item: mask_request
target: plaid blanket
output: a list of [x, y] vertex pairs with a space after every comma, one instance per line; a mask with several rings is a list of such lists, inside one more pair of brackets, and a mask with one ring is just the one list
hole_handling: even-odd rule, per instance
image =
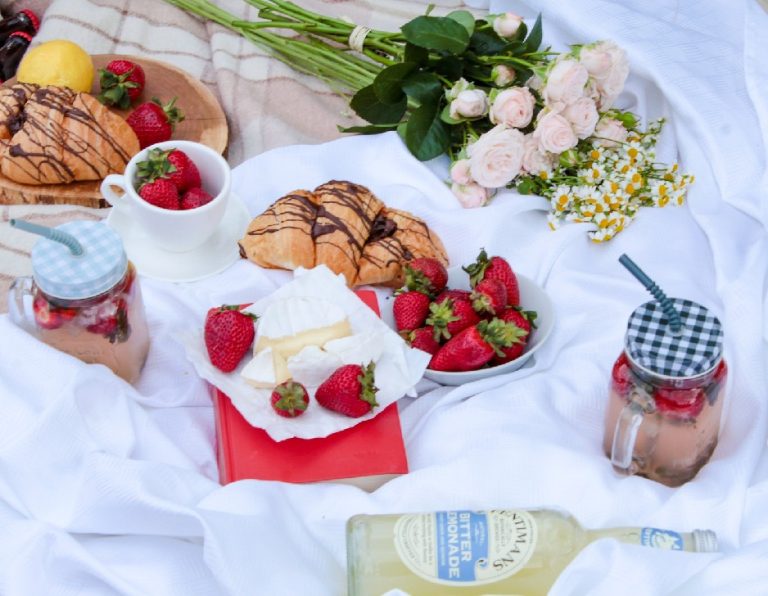
[[[336, 125], [348, 126], [357, 123], [345, 99], [316, 79], [295, 72], [243, 38], [218, 25], [205, 22], [161, 0], [19, 0], [6, 12], [29, 8], [44, 14], [41, 27], [32, 44], [61, 37], [75, 41], [92, 54], [117, 53], [152, 57], [182, 68], [200, 80], [215, 94], [227, 115], [231, 135], [227, 156], [233, 168], [246, 159], [271, 148], [292, 144], [324, 142], [340, 136]], [[317, 0], [301, 0], [302, 7], [322, 13], [350, 19], [355, 23], [386, 30], [396, 30], [401, 24], [425, 11], [428, 1], [384, 0], [380, 2]], [[6, 289], [15, 276], [30, 274], [29, 252], [36, 238], [3, 225], [0, 237], [0, 312], [6, 311]], [[93, 219], [105, 216], [104, 211], [79, 206], [0, 206], [0, 222], [17, 216], [46, 225], [55, 225], [71, 219]], [[256, 10], [244, 0], [217, 0], [217, 5], [244, 19], [257, 20]], [[462, 0], [437, 0], [435, 14], [466, 6]], [[477, 0], [466, 4], [483, 4]]]

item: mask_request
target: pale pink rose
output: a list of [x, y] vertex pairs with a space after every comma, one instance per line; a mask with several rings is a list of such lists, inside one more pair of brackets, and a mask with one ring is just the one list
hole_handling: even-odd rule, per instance
[[468, 159], [459, 159], [451, 165], [450, 174], [452, 181], [457, 184], [464, 185], [471, 183], [470, 168], [470, 163]]
[[474, 208], [481, 207], [487, 204], [489, 199], [489, 193], [487, 189], [475, 183], [471, 183], [463, 185], [455, 183], [450, 188], [460, 203], [465, 208]]
[[488, 109], [488, 98], [484, 91], [477, 89], [469, 89], [460, 92], [450, 105], [450, 115], [452, 119], [469, 118], [474, 118], [482, 116], [486, 114]]
[[568, 120], [559, 113], [554, 111], [549, 111], [539, 118], [533, 134], [542, 150], [556, 154], [559, 154], [575, 146], [578, 142], [578, 138], [574, 132]]
[[503, 123], [509, 127], [522, 128], [526, 126], [530, 123], [533, 116], [535, 103], [535, 99], [528, 89], [524, 87], [512, 87], [501, 92], [495, 97], [490, 109], [489, 116], [492, 123], [497, 124]]
[[480, 136], [478, 140], [468, 146], [467, 151], [470, 162], [470, 172], [472, 179], [482, 186], [488, 188], [496, 188], [504, 186], [519, 174], [522, 162], [524, 135], [518, 130], [499, 124], [492, 129]]
[[538, 141], [532, 134], [525, 135], [522, 168], [525, 172], [532, 174], [537, 174], [542, 171], [551, 172], [555, 165], [557, 159], [555, 155], [541, 150]]
[[599, 96], [597, 100], [598, 106], [601, 110], [609, 109], [622, 90], [629, 72], [629, 63], [624, 50], [611, 41], [601, 41], [582, 48], [580, 54], [580, 61], [588, 71], [591, 78], [594, 79]]
[[612, 147], [616, 146], [620, 143], [625, 141], [628, 135], [628, 131], [621, 122], [613, 118], [607, 117], [603, 117], [598, 123], [593, 135], [597, 140], [597, 144], [606, 147]]
[[514, 37], [523, 21], [522, 17], [511, 12], [507, 12], [494, 17], [493, 23], [493, 29], [500, 37], [507, 38]]
[[589, 73], [584, 65], [572, 58], [565, 58], [557, 61], [547, 77], [542, 94], [547, 104], [557, 102], [572, 103], [584, 95], [586, 85], [589, 77]]
[[451, 88], [451, 89], [446, 91], [446, 98], [450, 101], [456, 99], [461, 92], [467, 90], [475, 88], [471, 83], [462, 77], [457, 80]]
[[506, 87], [514, 82], [516, 75], [516, 71], [511, 67], [501, 64], [503, 65], [496, 65], [492, 70], [491, 78], [498, 87]]
[[561, 114], [569, 121], [574, 132], [579, 139], [584, 139], [590, 136], [594, 132], [599, 116], [595, 102], [591, 98], [584, 97], [579, 99], [575, 102], [565, 107]]

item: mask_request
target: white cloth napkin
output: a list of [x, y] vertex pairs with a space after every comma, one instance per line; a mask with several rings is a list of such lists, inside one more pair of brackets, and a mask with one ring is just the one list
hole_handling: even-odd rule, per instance
[[[491, 2], [491, 12], [544, 13], [545, 42], [557, 47], [609, 36], [628, 49], [633, 73], [621, 103], [646, 117], [669, 116], [662, 159], [679, 154], [683, 168], [697, 175], [687, 208], [643, 211], [635, 223], [608, 245], [593, 245], [576, 225], [550, 233], [539, 203], [501, 195], [487, 209], [461, 210], [437, 176], [410, 158], [395, 135], [345, 139], [323, 146], [278, 149], [257, 157], [234, 172], [237, 191], [255, 215], [281, 193], [340, 177], [369, 185], [387, 203], [422, 215], [444, 240], [453, 264], [468, 263], [480, 248], [506, 256], [517, 270], [544, 283], [556, 305], [558, 326], [531, 366], [509, 375], [450, 389], [422, 382], [418, 399], [403, 399], [401, 409], [411, 471], [370, 494], [348, 486], [242, 481], [222, 488], [217, 484], [212, 413], [207, 389], [172, 337], [182, 329], [199, 329], [209, 305], [257, 300], [290, 279], [289, 272], [267, 272], [241, 261], [216, 278], [177, 286], [141, 278], [153, 341], [147, 368], [136, 388], [127, 385], [99, 366], [88, 366], [44, 346], [0, 317], [0, 593], [7, 596], [91, 594], [170, 595], [343, 595], [345, 583], [344, 523], [352, 514], [461, 508], [558, 507], [572, 512], [586, 527], [646, 525], [683, 531], [708, 527], [718, 532], [723, 552], [710, 555], [662, 552], [600, 541], [585, 549], [560, 578], [552, 594], [652, 594], [764, 594], [768, 587], [768, 464], [765, 453], [768, 419], [766, 365], [766, 273], [768, 269], [766, 146], [768, 136], [766, 15], [755, 2], [654, 3], [533, 0], [526, 2]], [[725, 325], [725, 355], [731, 367], [720, 445], [696, 479], [674, 490], [645, 479], [617, 477], [601, 449], [609, 369], [620, 350], [628, 314], [649, 296], [616, 261], [621, 252], [628, 254], [671, 295], [692, 299], [711, 308]], [[445, 173], [439, 159], [431, 170]], [[259, 181], [247, 189], [244, 179]]]

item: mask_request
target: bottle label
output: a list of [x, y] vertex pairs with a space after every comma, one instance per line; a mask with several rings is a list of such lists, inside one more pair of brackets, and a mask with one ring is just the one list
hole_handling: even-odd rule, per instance
[[683, 538], [681, 534], [673, 531], [665, 530], [654, 528], [642, 528], [641, 533], [641, 545], [668, 550], [683, 550], [684, 546], [683, 542]]
[[394, 542], [396, 551], [405, 565], [415, 574], [428, 581], [441, 584], [466, 586], [487, 584], [512, 575], [525, 566], [534, 551], [537, 540], [537, 530], [535, 520], [528, 512], [516, 510], [499, 510], [484, 512], [460, 510], [421, 514], [403, 515], [396, 523], [394, 529]]

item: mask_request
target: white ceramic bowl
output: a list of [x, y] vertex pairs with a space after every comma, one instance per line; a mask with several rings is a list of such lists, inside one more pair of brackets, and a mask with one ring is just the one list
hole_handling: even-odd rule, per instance
[[[516, 359], [504, 364], [465, 372], [449, 372], [426, 370], [424, 376], [429, 379], [444, 385], [455, 386], [501, 374], [510, 373], [523, 367], [540, 347], [545, 343], [553, 328], [555, 317], [554, 309], [551, 300], [542, 288], [529, 278], [516, 273], [520, 291], [520, 301], [523, 309], [537, 311], [536, 328], [532, 329], [527, 346], [524, 352]], [[470, 289], [468, 275], [459, 267], [449, 269], [448, 287], [459, 289]]]

